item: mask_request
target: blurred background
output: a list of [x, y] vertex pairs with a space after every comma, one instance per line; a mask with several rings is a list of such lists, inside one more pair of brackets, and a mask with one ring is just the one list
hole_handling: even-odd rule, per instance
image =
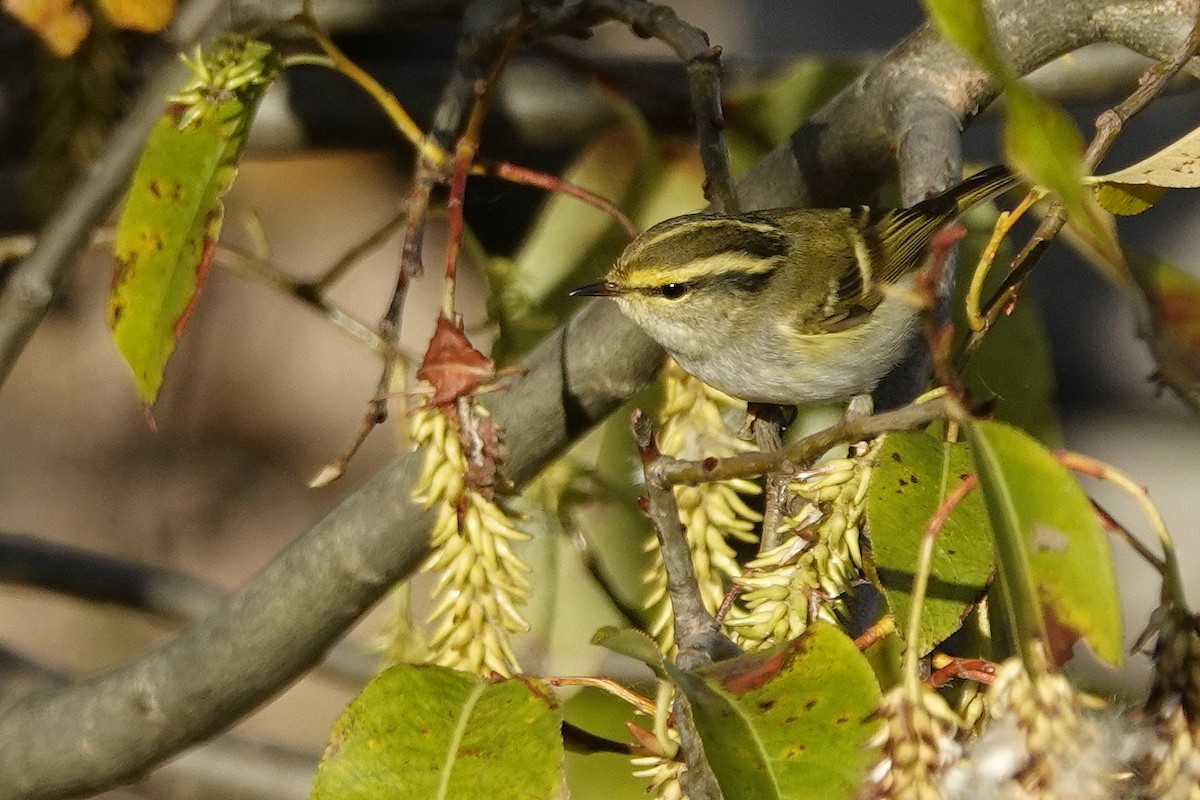
[[[307, 489], [309, 479], [347, 447], [374, 390], [379, 366], [374, 356], [311, 310], [259, 282], [215, 268], [170, 368], [151, 431], [106, 329], [104, 311], [111, 263], [99, 246], [81, 260], [0, 394], [0, 533], [26, 535], [185, 572], [229, 589], [238, 586], [402, 447], [391, 423], [374, 432], [341, 481], [321, 490]], [[314, 276], [401, 208], [411, 155], [366, 98], [335, 73], [304, 67], [289, 71], [265, 100], [235, 187], [227, 198], [224, 242], [252, 248], [265, 238], [273, 262], [293, 277]], [[1048, 329], [1064, 446], [1111, 462], [1149, 487], [1179, 544], [1195, 601], [1197, 588], [1200, 446], [1194, 414], [1146, 380], [1154, 369], [1123, 297], [1057, 245], [1037, 270], [1036, 304]], [[557, 173], [617, 118], [607, 92], [634, 102], [673, 160], [689, 160], [684, 72], [664, 46], [610, 25], [589, 41], [561, 40], [520, 53], [502, 86], [482, 144], [484, 154]], [[0, 16], [0, 226], [8, 238], [33, 233], [76, 176], [145, 66], [164, 54], [155, 37], [113, 33], [73, 57], [114, 71], [106, 81], [55, 59], [19, 24]], [[724, 48], [731, 92], [822, 96], [921, 23], [919, 3], [895, 0], [853, 3], [681, 0], [669, 4]], [[315, 9], [351, 58], [380, 79], [424, 123], [451, 68], [459, 2], [317, 3]], [[116, 664], [170, 636], [172, 627], [137, 614], [11, 585], [0, 587], [0, 643], [66, 674], [81, 674]], [[311, 675], [241, 725], [242, 733], [317, 755], [354, 688], [346, 682]], [[468, 222], [488, 252], [512, 255], [543, 198], [537, 191], [481, 180], [468, 188]], [[1124, 240], [1199, 274], [1197, 206], [1191, 195], [1177, 191], [1148, 214], [1119, 223]], [[1186, 86], [1148, 109], [1121, 139], [1106, 164], [1121, 167], [1192, 129], [1200, 117], [1200, 95]], [[600, 594], [570, 600], [571, 613], [554, 635], [567, 653], [545, 661], [546, 633], [526, 644], [538, 668], [561, 673], [598, 671], [600, 654], [585, 644], [593, 629], [616, 618]], [[331, 299], [370, 326], [383, 313], [395, 281], [399, 234], [364, 259], [335, 289]], [[415, 355], [423, 351], [437, 306], [440, 226], [434, 223], [427, 241], [428, 276], [415, 290], [404, 315], [403, 342]], [[1131, 643], [1157, 598], [1158, 579], [1125, 549], [1115, 547]], [[465, 269], [460, 306], [479, 342], [489, 341], [484, 269], [476, 262]], [[967, 157], [982, 164], [996, 160], [996, 123], [986, 117], [965, 133]], [[1120, 520], [1144, 536], [1145, 528], [1132, 504], [1102, 486], [1088, 487]], [[779, 84], [777, 78], [799, 57], [829, 70], [806, 83]], [[744, 160], [767, 144], [769, 105], [745, 137]], [[389, 614], [383, 608], [351, 635], [367, 650]], [[1086, 133], [1104, 104], [1093, 99], [1070, 106]], [[697, 179], [673, 197], [679, 212], [702, 204]], [[567, 545], [534, 543], [544, 559], [575, 558]], [[563, 597], [541, 598], [547, 631]], [[1102, 50], [1096, 57], [1127, 65], [1122, 54]], [[296, 12], [292, 4], [277, 2], [280, 16]], [[233, 3], [231, 20], [247, 11]]]

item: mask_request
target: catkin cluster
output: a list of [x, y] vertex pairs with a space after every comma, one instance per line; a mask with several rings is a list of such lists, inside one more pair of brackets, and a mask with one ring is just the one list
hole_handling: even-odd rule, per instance
[[743, 649], [760, 649], [798, 637], [819, 617], [836, 623], [840, 600], [861, 570], [860, 530], [871, 469], [879, 444], [859, 444], [853, 457], [832, 460], [798, 477], [788, 485], [796, 500], [795, 509], [784, 515], [781, 544], [748, 563], [744, 572], [734, 580], [743, 590], [725, 622]]
[[[431, 537], [432, 552], [421, 569], [440, 573], [433, 594], [433, 606], [427, 620], [435, 626], [429, 645], [434, 663], [476, 673], [510, 675], [520, 670], [509, 635], [529, 629], [519, 609], [530, 594], [529, 567], [513, 550], [512, 544], [529, 538], [497, 503], [467, 484], [468, 464], [461, 442], [462, 426], [473, 422], [453, 419], [439, 408], [422, 408], [411, 417], [411, 439], [426, 456], [413, 496], [414, 502], [438, 512]], [[472, 413], [483, 413], [476, 405], [460, 403]]]

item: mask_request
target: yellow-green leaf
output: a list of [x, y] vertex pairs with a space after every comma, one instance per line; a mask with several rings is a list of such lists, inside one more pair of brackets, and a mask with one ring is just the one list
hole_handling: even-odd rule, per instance
[[170, 21], [174, 13], [176, 5], [175, 0], [96, 0], [100, 10], [113, 25], [120, 28], [147, 33], [153, 33], [163, 30]]
[[268, 44], [240, 39], [225, 39], [213, 51], [190, 62], [195, 74], [151, 132], [137, 167], [118, 222], [114, 247], [115, 267], [108, 305], [108, 320], [115, 343], [133, 373], [139, 398], [148, 409], [156, 401], [166, 364], [185, 325], [210, 264], [222, 221], [221, 197], [230, 187], [255, 107], [281, 67], [279, 56]]
[[1068, 471], [1042, 445], [1020, 430], [999, 422], [977, 421], [966, 426], [997, 549], [998, 577], [1005, 614], [1020, 648], [1034, 637], [1046, 644], [1057, 661], [1065, 660], [1076, 640], [1083, 638], [1101, 659], [1116, 665], [1122, 657], [1120, 607], [1108, 542], [1089, 499]]
[[391, 800], [395, 798], [434, 798], [472, 800], [484, 795], [515, 800], [549, 800], [563, 797], [561, 713], [545, 688], [532, 680], [518, 679], [490, 682], [470, 674], [434, 666], [397, 665], [374, 677], [336, 722], [313, 784], [312, 800]]
[[1123, 169], [1089, 178], [1088, 182], [1093, 184], [1097, 202], [1113, 214], [1127, 215], [1141, 213], [1158, 201], [1168, 188], [1200, 188], [1200, 128], [1194, 130], [1145, 159]]
[[1094, 189], [1095, 198], [1101, 207], [1113, 214], [1125, 216], [1139, 214], [1153, 206], [1165, 194], [1166, 188], [1144, 184], [1108, 182], [1096, 185]]
[[1197, 128], [1148, 157], [1126, 168], [1102, 175], [1093, 176], [1089, 181], [1102, 186], [1106, 184], [1139, 185], [1167, 188], [1200, 188], [1200, 128]]

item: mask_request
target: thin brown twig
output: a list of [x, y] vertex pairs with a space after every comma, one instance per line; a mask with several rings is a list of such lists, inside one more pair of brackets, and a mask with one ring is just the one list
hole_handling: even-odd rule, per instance
[[1164, 595], [1182, 603], [1186, 598], [1174, 544], [1166, 527], [1166, 523], [1157, 507], [1151, 499], [1146, 488], [1113, 466], [1082, 454], [1066, 451], [1058, 451], [1055, 455], [1064, 466], [1071, 470], [1109, 483], [1126, 492], [1139, 507], [1157, 538], [1163, 551], [1161, 560], [1149, 560], [1150, 565], [1160, 563]]
[[767, 453], [748, 453], [723, 459], [709, 458], [702, 461], [685, 461], [661, 457], [654, 462], [648, 471], [649, 480], [656, 485], [665, 486], [680, 484], [693, 485], [705, 482], [759, 476], [788, 462], [802, 468], [837, 444], [871, 438], [887, 431], [917, 428], [939, 418], [963, 413], [955, 402], [943, 395], [932, 398], [872, 415], [845, 419], [834, 425], [805, 437], [783, 448]]
[[1155, 554], [1123, 525], [1106, 509], [1094, 499], [1090, 499], [1091, 503], [1104, 528], [1112, 535], [1123, 542], [1133, 550], [1156, 571], [1163, 573], [1165, 569], [1165, 561]]
[[657, 39], [672, 49], [686, 66], [689, 81], [690, 97], [700, 155], [706, 176], [705, 193], [717, 211], [736, 214], [740, 210], [729, 161], [721, 99], [721, 47], [712, 45], [705, 32], [681, 20], [670, 7], [640, 0], [583, 0], [558, 12], [542, 13], [531, 29], [534, 36], [550, 33], [576, 32], [589, 29], [605, 21], [621, 21], [640, 37]]
[[311, 284], [298, 282], [285, 273], [271, 261], [245, 249], [232, 245], [218, 243], [216, 263], [233, 273], [257, 280], [277, 290], [322, 314], [328, 321], [380, 356], [386, 356], [390, 347], [373, 329], [330, 301]]
[[456, 143], [447, 201], [448, 219], [445, 276], [442, 315], [448, 319], [455, 319], [454, 303], [458, 255], [464, 230], [463, 205], [467, 178], [473, 166], [480, 143], [483, 124], [496, 85], [507, 64], [521, 43], [523, 34], [528, 21], [528, 14], [522, 9], [516, 26], [486, 80], [476, 81], [472, 88], [475, 95], [475, 100], [465, 128]]
[[950, 349], [953, 338], [953, 324], [942, 320], [938, 313], [937, 291], [942, 282], [943, 272], [957, 242], [965, 236], [967, 230], [961, 225], [956, 223], [945, 228], [936, 234], [930, 244], [930, 255], [927, 266], [917, 277], [917, 290], [919, 297], [922, 321], [932, 364], [934, 378], [956, 398], [965, 398], [966, 390], [958, 371], [954, 369], [950, 359]]
[[977, 658], [969, 659], [942, 655], [935, 657], [935, 670], [924, 682], [927, 687], [934, 689], [939, 688], [955, 678], [962, 678], [974, 681], [981, 684], [989, 685], [994, 682], [996, 666], [993, 662]]
[[599, 689], [622, 700], [648, 716], [653, 716], [656, 712], [656, 705], [655, 701], [629, 689], [611, 678], [594, 676], [545, 676], [541, 679], [550, 686], [583, 686]]
[[406, 211], [400, 210], [365, 238], [348, 249], [324, 272], [315, 280], [302, 284], [308, 290], [317, 293], [322, 293], [339, 280], [354, 266], [370, 252], [382, 246], [406, 221]]

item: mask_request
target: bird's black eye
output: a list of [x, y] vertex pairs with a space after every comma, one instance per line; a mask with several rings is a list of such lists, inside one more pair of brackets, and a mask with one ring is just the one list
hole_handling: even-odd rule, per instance
[[675, 300], [680, 298], [688, 291], [688, 285], [681, 283], [669, 283], [664, 285], [660, 288], [659, 292], [665, 299]]

